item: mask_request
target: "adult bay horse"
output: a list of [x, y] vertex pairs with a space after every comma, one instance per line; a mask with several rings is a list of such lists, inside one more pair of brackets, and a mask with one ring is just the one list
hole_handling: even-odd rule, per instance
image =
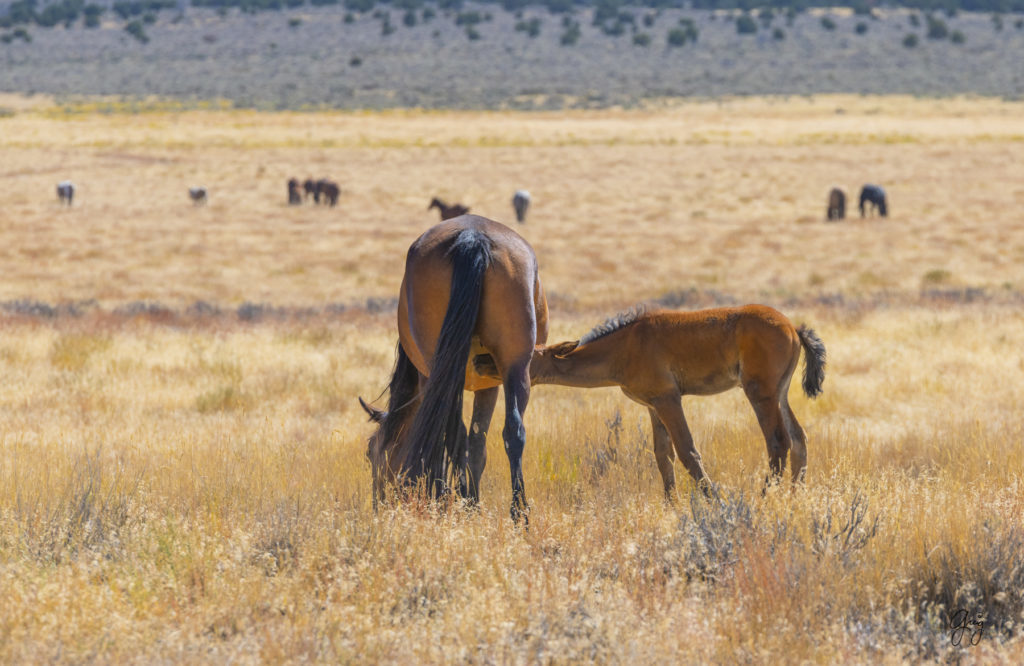
[[833, 187], [829, 194], [827, 209], [827, 221], [843, 220], [845, 217], [846, 197], [844, 192], [837, 187]]
[[530, 193], [526, 190], [520, 189], [515, 192], [512, 200], [512, 204], [514, 209], [517, 221], [521, 224], [525, 222], [526, 216], [531, 200]]
[[295, 178], [290, 178], [287, 183], [288, 201], [289, 205], [298, 205], [302, 203], [302, 197], [300, 191], [300, 186], [299, 181]]
[[68, 179], [57, 184], [56, 189], [59, 202], [71, 206], [73, 201], [75, 189], [73, 183]]
[[877, 185], [869, 184], [865, 184], [862, 188], [859, 198], [859, 209], [861, 218], [865, 217], [866, 208], [865, 203], [871, 204], [878, 213], [883, 217], [887, 217], [887, 209], [886, 194], [883, 188]]
[[[674, 486], [673, 449], [700, 488], [709, 494], [709, 482], [681, 408], [682, 395], [713, 395], [741, 385], [754, 410], [766, 442], [772, 475], [780, 478], [790, 449], [793, 481], [802, 480], [806, 467], [806, 436], [787, 402], [789, 385], [803, 347], [806, 356], [802, 387], [808, 397], [820, 395], [824, 378], [825, 346], [814, 331], [804, 326], [796, 329], [783, 314], [765, 305], [750, 305], [688, 312], [650, 311], [641, 307], [614, 317], [576, 341], [537, 347], [530, 365], [531, 383], [587, 387], [619, 386], [628, 398], [647, 406], [652, 424], [655, 453], [666, 496], [670, 497]], [[477, 371], [490, 377], [496, 369], [486, 355], [473, 359]]]
[[428, 207], [428, 211], [436, 207], [439, 211], [442, 221], [443, 221], [469, 213], [469, 208], [461, 204], [457, 203], [449, 205], [435, 196]]
[[[446, 491], [454, 477], [459, 492], [475, 503], [479, 498], [479, 483], [486, 461], [486, 437], [497, 399], [498, 386], [504, 387], [506, 416], [502, 435], [510, 465], [512, 492], [511, 514], [514, 520], [525, 519], [527, 507], [522, 469], [522, 455], [525, 444], [524, 415], [530, 395], [530, 367], [534, 346], [547, 340], [547, 306], [533, 249], [520, 235], [504, 225], [479, 216], [469, 215], [435, 225], [418, 238], [409, 249], [398, 304], [399, 340], [396, 365], [390, 381], [388, 411], [377, 410], [359, 401], [379, 427], [370, 439], [367, 454], [373, 470], [374, 503], [383, 497], [385, 483], [423, 481], [434, 497]], [[477, 354], [488, 354], [494, 368], [494, 378], [480, 377], [469, 360]], [[469, 434], [462, 421], [463, 390], [474, 391], [473, 415]]]

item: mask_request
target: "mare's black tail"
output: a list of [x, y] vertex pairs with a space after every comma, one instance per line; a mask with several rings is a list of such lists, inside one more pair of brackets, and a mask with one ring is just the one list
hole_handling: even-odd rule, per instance
[[479, 311], [484, 275], [491, 261], [491, 242], [483, 233], [475, 229], [466, 229], [459, 233], [448, 252], [453, 268], [449, 302], [431, 364], [430, 374], [422, 395], [422, 402], [411, 427], [409, 451], [402, 467], [410, 480], [425, 478], [428, 490], [436, 497], [447, 485], [451, 462], [462, 459], [464, 445], [462, 413], [466, 366]]

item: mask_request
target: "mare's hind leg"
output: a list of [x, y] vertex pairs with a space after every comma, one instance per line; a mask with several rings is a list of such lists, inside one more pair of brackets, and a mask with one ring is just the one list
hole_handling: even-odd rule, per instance
[[486, 463], [486, 438], [498, 397], [499, 387], [495, 387], [474, 392], [473, 412], [468, 437], [467, 468], [464, 475], [460, 475], [460, 481], [462, 485], [460, 489], [462, 496], [468, 498], [471, 504], [479, 503], [479, 486]]
[[778, 394], [765, 395], [758, 393], [757, 384], [743, 386], [748, 398], [755, 411], [760, 427], [765, 438], [772, 478], [778, 479], [784, 470], [787, 456], [791, 445], [791, 439], [785, 423]]
[[654, 451], [659, 471], [662, 477], [665, 495], [667, 500], [671, 501], [675, 485], [675, 481], [673, 463], [675, 458], [670, 437], [668, 431], [653, 408], [649, 408], [649, 413], [652, 424]]
[[667, 431], [671, 439], [680, 460], [703, 493], [707, 496], [712, 496], [711, 484], [703, 467], [700, 455], [696, 449], [681, 407], [681, 396], [676, 393], [671, 395], [663, 396], [648, 401]]
[[780, 407], [786, 427], [791, 439], [790, 464], [793, 483], [803, 482], [805, 476], [807, 460], [806, 437], [805, 432], [797, 420], [788, 402], [787, 396], [783, 394]]
[[506, 414], [503, 435], [505, 449], [510, 465], [512, 492], [512, 500], [510, 512], [513, 521], [518, 523], [520, 519], [528, 523], [527, 512], [528, 508], [525, 496], [525, 489], [522, 468], [522, 456], [525, 446], [525, 429], [523, 418], [529, 400], [530, 390], [529, 365], [531, 356], [527, 356], [508, 365], [504, 377], [504, 389]]

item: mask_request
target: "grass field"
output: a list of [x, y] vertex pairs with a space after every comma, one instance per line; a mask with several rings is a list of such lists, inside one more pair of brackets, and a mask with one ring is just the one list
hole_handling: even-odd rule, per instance
[[[810, 99], [749, 99], [621, 111], [544, 114], [428, 112], [265, 114], [213, 109], [178, 112], [169, 103], [52, 105], [43, 99], [0, 98], [10, 113], [0, 119], [0, 442], [0, 662], [304, 661], [469, 662], [895, 662], [929, 660], [1020, 662], [1024, 657], [1024, 481], [1020, 405], [1024, 399], [1024, 164], [1024, 107], [994, 100], [821, 97]], [[645, 411], [613, 390], [535, 389], [526, 417], [525, 479], [532, 510], [528, 532], [508, 520], [509, 480], [498, 427], [492, 429], [481, 511], [415, 506], [372, 512], [365, 441], [372, 430], [355, 397], [377, 398], [390, 373], [396, 339], [393, 306], [406, 247], [435, 217], [425, 207], [434, 194], [461, 201], [479, 213], [509, 222], [513, 190], [530, 189], [535, 205], [521, 231], [536, 248], [551, 304], [552, 341], [578, 336], [607, 315], [643, 300], [684, 307], [731, 302], [764, 302], [817, 329], [829, 352], [824, 396], [811, 402], [794, 386], [790, 400], [810, 439], [806, 487], [760, 492], [768, 460], [752, 411], [739, 391], [683, 402], [708, 472], [726, 491], [722, 504], [691, 502], [684, 471], [676, 503], [663, 503]], [[826, 193], [836, 183], [852, 197], [869, 180], [888, 188], [891, 217], [823, 223]], [[338, 208], [287, 207], [285, 180], [332, 176], [343, 188]], [[53, 185], [68, 177], [79, 186], [74, 207], [60, 208]], [[950, 628], [957, 609], [984, 614], [984, 627]], [[187, 186], [208, 186], [210, 205], [192, 207]]]

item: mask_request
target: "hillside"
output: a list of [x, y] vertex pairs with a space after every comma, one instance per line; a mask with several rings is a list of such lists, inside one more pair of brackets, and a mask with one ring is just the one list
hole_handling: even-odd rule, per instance
[[[382, 8], [355, 14], [338, 5], [253, 13], [230, 9], [194, 8], [149, 12], [129, 21], [108, 10], [97, 18], [98, 27], [12, 27], [0, 32], [0, 91], [76, 95], [168, 96], [193, 100], [225, 99], [240, 107], [291, 109], [310, 107], [375, 108], [418, 106], [434, 108], [546, 108], [627, 106], [658, 97], [830, 93], [943, 95], [974, 94], [1016, 98], [1024, 93], [1024, 20], [1019, 16], [963, 12], [930, 16], [910, 9], [877, 9], [868, 17], [846, 9], [820, 9], [770, 16], [724, 11], [628, 8], [596, 26], [594, 8], [558, 15], [536, 6], [512, 13], [496, 5], [465, 5], [460, 10]], [[756, 31], [741, 34], [737, 20], [747, 20]]]

